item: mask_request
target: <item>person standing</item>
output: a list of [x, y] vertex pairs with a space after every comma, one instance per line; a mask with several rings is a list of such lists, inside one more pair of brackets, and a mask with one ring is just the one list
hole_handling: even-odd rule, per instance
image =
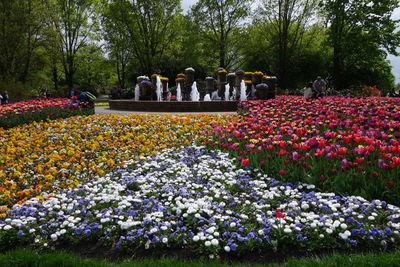
[[8, 92], [6, 91], [0, 96], [2, 96], [1, 99], [1, 104], [4, 105], [5, 105], [9, 103], [9, 99]]
[[326, 82], [320, 77], [322, 76], [318, 76], [316, 80], [314, 81], [313, 86], [314, 91], [317, 98], [319, 97], [323, 97], [325, 95], [326, 89]]

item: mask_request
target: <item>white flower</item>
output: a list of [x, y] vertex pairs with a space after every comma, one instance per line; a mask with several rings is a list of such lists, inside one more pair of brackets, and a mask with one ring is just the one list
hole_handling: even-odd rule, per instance
[[332, 234], [333, 232], [333, 230], [329, 228], [327, 228], [326, 231], [328, 234]]
[[226, 252], [230, 252], [230, 247], [229, 246], [225, 246], [224, 249]]
[[213, 239], [212, 238], [211, 243], [213, 246], [218, 246], [219, 242], [217, 239]]
[[231, 222], [230, 225], [231, 229], [232, 228], [236, 227], [236, 223], [235, 222]]
[[12, 229], [12, 226], [8, 225], [7, 225], [3, 227], [4, 230], [8, 230]]
[[196, 242], [200, 240], [199, 236], [197, 235], [196, 235], [193, 237], [193, 241]]
[[212, 244], [211, 243], [208, 239], [206, 242], [205, 240], [205, 246], [208, 247]]
[[347, 230], [347, 225], [343, 223], [340, 225], [341, 228], [345, 230], [346, 228]]
[[53, 241], [56, 241], [58, 237], [56, 234], [53, 234], [50, 236]]
[[163, 243], [167, 243], [168, 242], [168, 238], [164, 237], [162, 240]]
[[344, 240], [348, 239], [348, 235], [344, 233], [339, 233], [339, 236]]
[[293, 231], [289, 228], [285, 228], [284, 231], [286, 233], [290, 233]]
[[303, 203], [301, 206], [302, 209], [305, 210], [309, 209], [309, 205], [307, 203]]

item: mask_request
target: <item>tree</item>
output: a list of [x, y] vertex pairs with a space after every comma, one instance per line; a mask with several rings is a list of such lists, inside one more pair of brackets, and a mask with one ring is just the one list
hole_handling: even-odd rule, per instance
[[261, 15], [261, 19], [265, 21], [264, 26], [264, 30], [266, 34], [276, 45], [273, 50], [278, 56], [277, 69], [280, 87], [283, 89], [287, 89], [290, 81], [289, 71], [291, 60], [294, 54], [303, 44], [304, 38], [303, 38], [309, 23], [313, 16], [318, 0], [264, 0], [261, 2], [259, 14]]
[[96, 30], [97, 23], [96, 18], [96, 0], [47, 0], [47, 5], [49, 9], [51, 17], [51, 22], [57, 35], [57, 41], [56, 45], [60, 52], [62, 65], [63, 65], [65, 77], [69, 90], [73, 89], [74, 83], [74, 75], [77, 68], [75, 60], [78, 51], [88, 44], [90, 37]]
[[[382, 54], [386, 54], [386, 51], [397, 56], [396, 48], [400, 43], [400, 32], [395, 33], [398, 21], [391, 19], [392, 11], [399, 6], [398, 0], [385, 0], [381, 1], [373, 0], [325, 0], [324, 5], [326, 12], [328, 23], [330, 23], [330, 43], [333, 48], [333, 72], [334, 84], [336, 89], [342, 89], [349, 85], [349, 82], [345, 80], [346, 73], [349, 69], [346, 68], [346, 62], [351, 55], [346, 50], [355, 46], [359, 47], [357, 42], [361, 40], [366, 44], [371, 44], [375, 47], [374, 51], [379, 50]], [[356, 56], [358, 52], [354, 51]]]
[[78, 53], [76, 59], [77, 70], [75, 76], [75, 80], [80, 86], [81, 90], [95, 91], [96, 87], [100, 91], [104, 91], [103, 89], [107, 87], [109, 88], [113, 86], [116, 81], [116, 76], [112, 74], [114, 74], [113, 62], [109, 60], [104, 57], [104, 53], [101, 48], [95, 45], [88, 45], [81, 49]]
[[181, 12], [180, 5], [180, 0], [155, 0], [151, 1], [145, 0], [111, 0], [109, 4], [105, 7], [103, 15], [108, 22], [110, 27], [114, 27], [117, 32], [116, 37], [118, 39], [128, 38], [131, 52], [139, 64], [139, 71], [143, 73], [149, 74], [160, 71], [159, 64], [165, 52], [171, 44], [177, 32], [177, 15]]
[[249, 0], [200, 0], [191, 10], [190, 15], [198, 25], [205, 39], [209, 41], [216, 50], [218, 54], [219, 65], [220, 67], [229, 68], [233, 65], [236, 53], [231, 53], [235, 44], [234, 39], [234, 33], [242, 24], [249, 14], [251, 5]]
[[40, 46], [41, 30], [44, 25], [43, 6], [39, 0], [17, 0], [13, 1], [5, 0], [0, 0], [0, 74], [1, 80], [14, 82], [19, 81], [26, 83], [30, 74], [31, 61], [34, 51]]
[[132, 50], [130, 44], [129, 32], [127, 30], [124, 26], [120, 27], [115, 23], [113, 14], [110, 14], [111, 10], [107, 10], [106, 15], [102, 17], [102, 26], [104, 34], [104, 38], [106, 42], [106, 48], [109, 53], [109, 58], [113, 61], [115, 65], [115, 69], [117, 73], [119, 87], [125, 88], [126, 84], [127, 72], [127, 66], [132, 59]]
[[[291, 78], [286, 81], [286, 88], [292, 89], [297, 88], [303, 88], [306, 84], [314, 79], [317, 71], [321, 75], [326, 75], [328, 72], [329, 63], [331, 59], [331, 49], [326, 45], [327, 31], [323, 26], [317, 24], [307, 28], [303, 35], [303, 40], [296, 48], [290, 50], [290, 57], [288, 58], [289, 66], [286, 70], [286, 76]], [[257, 70], [265, 72], [270, 75], [277, 75], [279, 72], [279, 60], [278, 45], [275, 38], [270, 37], [271, 33], [267, 31], [268, 29], [272, 31], [274, 26], [263, 20], [257, 20], [247, 27], [244, 35], [240, 37], [246, 42], [241, 42], [240, 49], [240, 53], [244, 60], [242, 67], [246, 70]]]

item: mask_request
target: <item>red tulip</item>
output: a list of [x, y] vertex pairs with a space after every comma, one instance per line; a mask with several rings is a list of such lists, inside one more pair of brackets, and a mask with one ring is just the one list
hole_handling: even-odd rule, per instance
[[285, 218], [286, 216], [286, 214], [281, 213], [277, 208], [276, 213], [276, 217], [279, 218]]

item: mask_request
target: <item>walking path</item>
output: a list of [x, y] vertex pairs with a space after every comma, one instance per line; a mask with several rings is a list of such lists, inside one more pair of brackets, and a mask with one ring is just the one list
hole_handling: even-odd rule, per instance
[[108, 107], [110, 106], [96, 106], [95, 109], [95, 114], [236, 114], [236, 112], [146, 112], [132, 111], [112, 110]]

